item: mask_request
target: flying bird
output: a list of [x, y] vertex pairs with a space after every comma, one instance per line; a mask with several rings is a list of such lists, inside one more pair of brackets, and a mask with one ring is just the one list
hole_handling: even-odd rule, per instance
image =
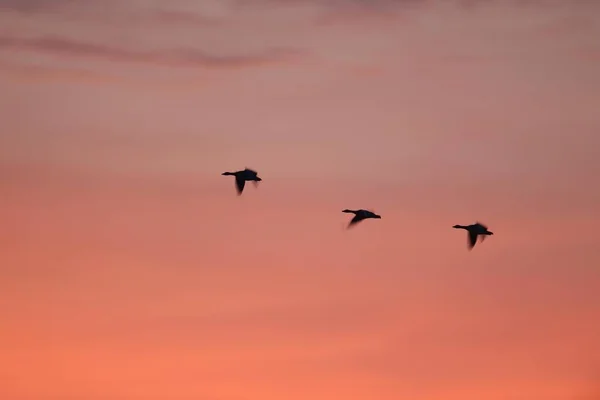
[[381, 216], [376, 214], [371, 211], [365, 210], [364, 209], [354, 210], [353, 210], [346, 209], [341, 212], [347, 213], [351, 213], [355, 214], [355, 215], [349, 223], [348, 228], [365, 219], [373, 218], [374, 219], [381, 219]]
[[477, 223], [465, 226], [461, 225], [454, 225], [453, 228], [458, 229], [463, 229], [467, 230], [468, 234], [468, 246], [471, 250], [475, 245], [479, 236], [482, 242], [485, 240], [486, 236], [493, 235], [493, 232], [490, 232], [486, 226], [478, 222]]
[[236, 187], [238, 195], [241, 195], [244, 189], [246, 181], [253, 181], [256, 187], [259, 184], [257, 183], [263, 180], [258, 176], [257, 172], [247, 168], [246, 167], [243, 171], [229, 172], [225, 172], [221, 175], [227, 176], [231, 175], [236, 177], [235, 178]]

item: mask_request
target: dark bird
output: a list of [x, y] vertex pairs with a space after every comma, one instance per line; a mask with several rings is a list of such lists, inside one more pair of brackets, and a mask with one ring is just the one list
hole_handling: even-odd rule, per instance
[[348, 228], [349, 228], [355, 224], [365, 219], [373, 218], [374, 219], [381, 219], [381, 216], [376, 214], [371, 211], [365, 210], [364, 209], [354, 210], [353, 210], [346, 209], [341, 212], [347, 213], [351, 213], [355, 214], [355, 215], [350, 222], [348, 226]]
[[468, 243], [469, 249], [472, 249], [475, 245], [479, 236], [482, 242], [485, 240], [486, 236], [493, 235], [493, 232], [488, 231], [488, 228], [482, 224], [478, 222], [474, 224], [466, 226], [460, 225], [454, 225], [453, 228], [458, 229], [464, 229], [468, 231]]
[[231, 175], [235, 177], [235, 182], [238, 195], [241, 195], [244, 189], [246, 181], [253, 181], [256, 187], [259, 184], [257, 183], [263, 180], [259, 177], [258, 178], [257, 172], [247, 168], [243, 169], [245, 170], [234, 172], [225, 172], [221, 174], [225, 176]]

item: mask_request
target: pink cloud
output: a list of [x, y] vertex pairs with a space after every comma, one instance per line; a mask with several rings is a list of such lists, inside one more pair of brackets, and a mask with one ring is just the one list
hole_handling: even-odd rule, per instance
[[173, 66], [231, 68], [262, 65], [275, 62], [284, 61], [287, 57], [298, 55], [298, 51], [282, 49], [276, 49], [262, 55], [238, 56], [211, 56], [195, 50], [179, 50], [163, 52], [144, 52], [132, 50], [126, 50], [114, 47], [74, 41], [53, 37], [45, 37], [36, 39], [7, 37], [0, 37], [0, 48], [37, 51], [55, 53], [62, 55], [101, 58], [115, 61], [152, 63]]

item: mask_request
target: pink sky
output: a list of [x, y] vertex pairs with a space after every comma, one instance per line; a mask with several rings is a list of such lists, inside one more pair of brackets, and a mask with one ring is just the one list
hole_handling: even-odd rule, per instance
[[[399, 400], [591, 400], [600, 395], [600, 158], [600, 3], [591, 1], [443, 0], [194, 0], [145, 1], [89, 0], [0, 0], [0, 226], [0, 398], [4, 400]], [[264, 181], [236, 197], [233, 180], [219, 173], [247, 166], [257, 169]], [[451, 229], [451, 225], [484, 221], [495, 235], [468, 252], [465, 232]], [[371, 208], [383, 216], [346, 232], [344, 208]]]

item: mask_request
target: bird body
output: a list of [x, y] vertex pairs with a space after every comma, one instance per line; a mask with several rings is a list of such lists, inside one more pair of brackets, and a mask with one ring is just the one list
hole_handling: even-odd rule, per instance
[[225, 172], [221, 175], [227, 176], [232, 175], [230, 176], [235, 176], [236, 188], [239, 196], [241, 195], [244, 189], [246, 181], [253, 181], [257, 185], [262, 179], [258, 175], [256, 171], [246, 168], [244, 170], [233, 172]]
[[370, 219], [368, 218], [377, 219], [381, 219], [381, 216], [374, 213], [374, 212], [367, 210], [362, 209], [356, 210], [352, 210], [346, 209], [341, 212], [355, 214], [355, 215], [350, 222], [348, 226], [348, 228], [361, 221], [365, 219]]
[[478, 222], [474, 224], [468, 225], [467, 226], [461, 225], [454, 225], [453, 228], [458, 229], [463, 229], [467, 230], [468, 234], [468, 243], [469, 249], [472, 249], [475, 245], [479, 236], [483, 242], [486, 236], [493, 235], [493, 232], [490, 232], [486, 226]]

